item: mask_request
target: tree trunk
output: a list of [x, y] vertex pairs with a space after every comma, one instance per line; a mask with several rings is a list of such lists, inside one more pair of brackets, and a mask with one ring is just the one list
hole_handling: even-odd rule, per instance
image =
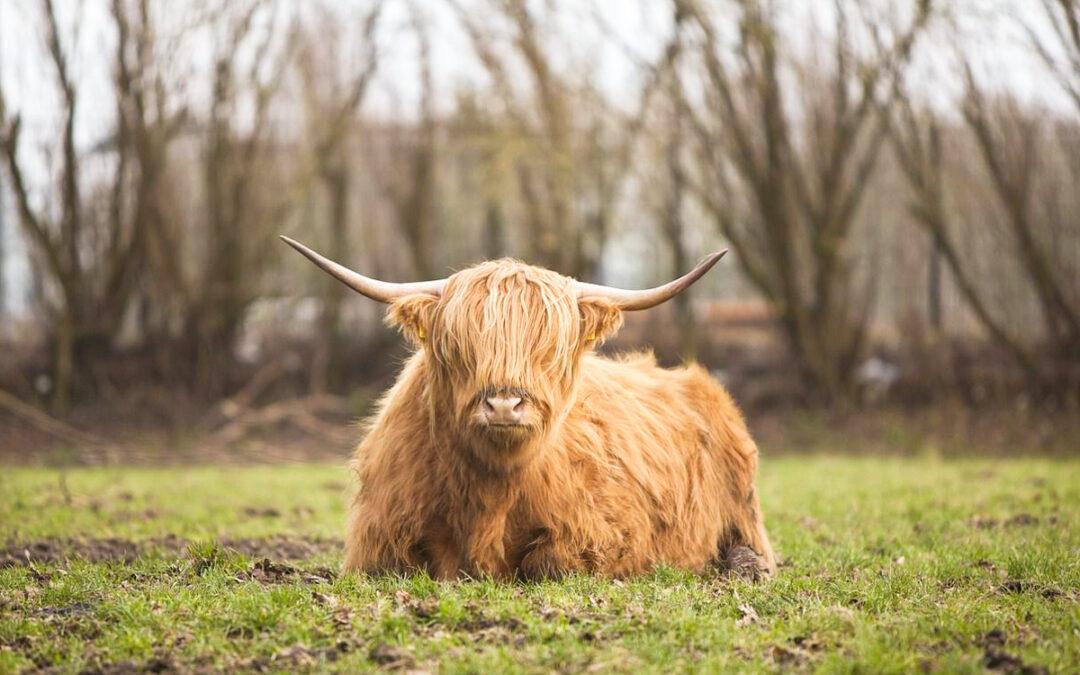
[[941, 337], [943, 332], [941, 261], [942, 256], [940, 243], [937, 239], [933, 239], [931, 245], [931, 254], [929, 259], [928, 280], [928, 306], [929, 320], [934, 336]]
[[[327, 277], [323, 279], [322, 306], [317, 325], [316, 343], [309, 388], [312, 395], [321, 394], [336, 387], [340, 380], [340, 366], [339, 350], [341, 343], [340, 320], [342, 303], [345, 296], [345, 287], [335, 280]], [[346, 228], [348, 220], [348, 171], [342, 166], [323, 172], [323, 179], [330, 196], [330, 250], [336, 259], [349, 260]]]
[[74, 306], [66, 300], [56, 330], [56, 340], [54, 358], [54, 384], [52, 403], [54, 411], [59, 414], [66, 413], [70, 407], [72, 385], [74, 377], [74, 366], [75, 332], [78, 321], [74, 315]]
[[486, 204], [484, 230], [484, 254], [487, 260], [499, 259], [505, 255], [505, 237], [504, 232], [505, 226], [501, 208], [498, 202], [493, 199], [489, 199]]

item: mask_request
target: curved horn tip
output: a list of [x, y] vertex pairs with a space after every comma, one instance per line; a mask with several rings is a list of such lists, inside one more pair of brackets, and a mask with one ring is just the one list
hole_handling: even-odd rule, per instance
[[279, 239], [288, 245], [295, 250], [302, 253], [306, 255], [305, 250], [307, 247], [295, 240], [287, 236], [283, 235], [279, 235]]
[[285, 235], [279, 235], [280, 240], [294, 248], [302, 247], [303, 245], [297, 241]]

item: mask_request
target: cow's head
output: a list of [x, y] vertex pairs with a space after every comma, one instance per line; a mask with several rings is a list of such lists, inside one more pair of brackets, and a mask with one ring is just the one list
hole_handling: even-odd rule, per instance
[[366, 297], [389, 304], [388, 322], [400, 328], [409, 340], [420, 347], [431, 379], [428, 392], [439, 432], [458, 436], [487, 465], [504, 467], [526, 462], [547, 434], [560, 423], [571, 405], [582, 355], [613, 334], [622, 323], [622, 312], [651, 308], [671, 298], [694, 283], [721, 258], [725, 252], [712, 253], [688, 274], [660, 287], [636, 292], [584, 283], [547, 270], [512, 260], [488, 261], [436, 281], [394, 284], [366, 277], [325, 258], [297, 242], [282, 238], [321, 268]]

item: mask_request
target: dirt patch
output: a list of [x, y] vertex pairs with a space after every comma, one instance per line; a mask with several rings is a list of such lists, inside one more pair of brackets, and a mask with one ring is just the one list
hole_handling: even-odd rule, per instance
[[38, 616], [46, 618], [62, 618], [80, 616], [90, 613], [93, 609], [93, 605], [86, 602], [78, 602], [70, 605], [41, 607], [35, 612]]
[[[1006, 527], [1010, 528], [1019, 527], [1029, 527], [1038, 525], [1042, 522], [1040, 518], [1028, 513], [1018, 513], [1003, 520], [985, 515], [975, 515], [968, 520], [968, 524], [973, 528], [986, 530], [1001, 527]], [[1052, 516], [1046, 520], [1050, 525], [1057, 524], [1057, 518]]]
[[380, 666], [387, 669], [403, 669], [411, 667], [415, 661], [412, 655], [406, 650], [384, 643], [380, 643], [373, 648], [369, 654], [369, 658], [374, 662]]
[[813, 635], [800, 635], [792, 638], [783, 644], [774, 644], [770, 649], [767, 655], [769, 659], [787, 669], [803, 669], [814, 657], [825, 649], [826, 645]]
[[[467, 634], [473, 642], [483, 642], [506, 645], [524, 646], [526, 639], [524, 634], [527, 625], [520, 619], [513, 617], [501, 618], [488, 615], [483, 612], [473, 603], [468, 603], [465, 608], [470, 612], [470, 616], [459, 620], [443, 621], [439, 620], [439, 600], [435, 597], [415, 598], [406, 590], [398, 590], [394, 595], [394, 603], [397, 608], [420, 620], [414, 630], [419, 634], [428, 634], [446, 629]], [[589, 641], [596, 639], [596, 635], [585, 632], [580, 637], [584, 640]]]
[[240, 660], [234, 664], [234, 670], [260, 672], [278, 671], [283, 672], [294, 671], [300, 669], [307, 670], [322, 662], [334, 662], [342, 655], [355, 650], [357, 644], [348, 640], [341, 640], [331, 646], [319, 648], [310, 648], [300, 643], [281, 649], [270, 657], [254, 657]]
[[219, 540], [222, 545], [244, 555], [252, 557], [265, 557], [295, 561], [308, 559], [317, 556], [338, 553], [343, 549], [343, 542], [337, 539], [313, 537], [288, 537], [280, 536], [275, 537], [256, 539], [240, 539], [226, 538]]
[[807, 656], [800, 651], [781, 645], [773, 645], [769, 650], [767, 654], [769, 659], [781, 666], [787, 668], [793, 668], [803, 665], [807, 660]]
[[525, 628], [525, 623], [516, 618], [496, 618], [481, 616], [460, 621], [456, 626], [459, 629], [471, 632], [483, 631], [500, 628], [512, 631], [517, 631]]
[[279, 509], [269, 507], [249, 507], [242, 508], [242, 514], [249, 518], [278, 518], [282, 515]]
[[194, 666], [178, 662], [173, 656], [167, 654], [156, 656], [142, 662], [131, 660], [108, 663], [99, 663], [81, 671], [82, 675], [122, 675], [152, 673], [208, 673], [219, 672], [211, 668]]
[[[164, 537], [138, 541], [116, 538], [60, 539], [46, 539], [29, 542], [10, 542], [0, 547], [0, 568], [64, 562], [73, 559], [80, 559], [95, 563], [114, 562], [129, 564], [139, 558], [152, 553], [180, 557], [186, 553], [191, 541], [171, 535]], [[294, 561], [304, 560], [321, 555], [333, 554], [341, 550], [341, 540], [326, 538], [292, 537], [279, 536], [259, 539], [222, 538], [216, 542], [221, 546], [249, 557]]]
[[998, 591], [1005, 594], [1037, 594], [1048, 600], [1053, 600], [1064, 596], [1065, 592], [1056, 587], [1041, 584], [1029, 581], [1014, 579], [1009, 579], [1004, 582], [998, 587]]
[[395, 593], [394, 601], [397, 607], [404, 609], [410, 612], [415, 616], [422, 619], [431, 619], [437, 614], [439, 607], [439, 602], [437, 598], [433, 597], [421, 598], [422, 599], [415, 598], [408, 592], [404, 590], [400, 590]]
[[[25, 543], [11, 543], [0, 549], [0, 568], [36, 564], [61, 562], [68, 559], [77, 558], [92, 562], [116, 562], [131, 563], [151, 547], [149, 542], [138, 543], [133, 541], [115, 538], [77, 540], [49, 539]], [[165, 539], [154, 545], [154, 548], [164, 548], [178, 552], [182, 550], [179, 539]]]
[[[258, 672], [285, 672], [316, 669], [319, 663], [332, 663], [338, 660], [342, 655], [356, 651], [361, 645], [354, 639], [342, 639], [329, 646], [321, 647], [309, 647], [300, 642], [279, 650], [269, 657], [250, 657], [234, 662], [232, 670]], [[411, 667], [415, 661], [407, 651], [381, 643], [369, 652], [368, 657], [384, 669], [401, 669]]]
[[982, 664], [987, 670], [1008, 673], [1019, 673], [1025, 675], [1043, 675], [1049, 672], [1047, 668], [1043, 666], [1027, 664], [1019, 657], [1004, 650], [1007, 641], [1005, 633], [1000, 629], [993, 629], [977, 641], [978, 645], [984, 649]]
[[287, 564], [270, 560], [264, 557], [252, 564], [250, 569], [238, 576], [238, 578], [255, 580], [265, 584], [288, 583], [298, 580], [308, 583], [332, 582], [336, 577], [336, 573], [328, 568], [303, 569]]

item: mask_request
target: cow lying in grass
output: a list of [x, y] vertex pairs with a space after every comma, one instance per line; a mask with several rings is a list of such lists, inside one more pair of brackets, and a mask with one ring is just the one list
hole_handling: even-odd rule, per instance
[[624, 311], [642, 310], [663, 303], [698, 280], [723, 254], [713, 254], [687, 275], [655, 290], [629, 291], [588, 284], [512, 260], [488, 261], [439, 281], [395, 284], [364, 277], [289, 239], [285, 240], [317, 265], [368, 298], [389, 304], [388, 318], [417, 348], [379, 407], [356, 454], [355, 468], [361, 487], [351, 506], [344, 569], [372, 572], [426, 570], [436, 578], [487, 575], [497, 578], [546, 578], [579, 571], [621, 576], [642, 573], [661, 563], [698, 571], [721, 561], [734, 547], [750, 547], [762, 572], [776, 567], [754, 487], [758, 450], [729, 394], [700, 367], [660, 369], [649, 354], [604, 359], [592, 349], [619, 328]]

